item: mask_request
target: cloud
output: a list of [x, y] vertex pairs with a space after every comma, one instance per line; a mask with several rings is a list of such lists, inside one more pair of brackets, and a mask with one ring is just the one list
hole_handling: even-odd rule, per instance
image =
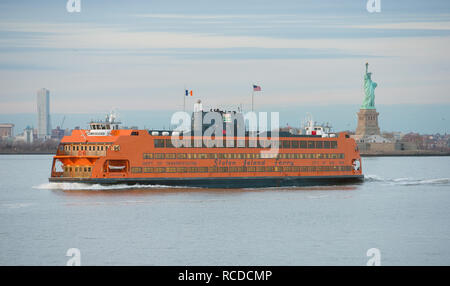
[[374, 24], [364, 25], [345, 25], [345, 27], [351, 28], [370, 29], [393, 30], [442, 30], [446, 31], [450, 30], [450, 21], [442, 21], [438, 22], [409, 22], [387, 23]]

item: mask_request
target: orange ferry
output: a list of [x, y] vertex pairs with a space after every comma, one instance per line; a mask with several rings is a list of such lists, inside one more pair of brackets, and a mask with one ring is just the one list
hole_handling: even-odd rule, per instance
[[[255, 148], [252, 141], [259, 139], [246, 132], [244, 137], [233, 136], [233, 141], [242, 140], [244, 146], [208, 148], [200, 142], [200, 147], [174, 147], [171, 138], [173, 131], [121, 129], [112, 116], [103, 121], [91, 122], [89, 130], [73, 130], [71, 135], [63, 138], [53, 159], [50, 182], [76, 182], [102, 184], [146, 184], [161, 185], [229, 188], [238, 187], [257, 187], [296, 186], [358, 182], [363, 180], [360, 155], [355, 141], [345, 131], [337, 134], [326, 133], [322, 127], [310, 126], [306, 128], [306, 134], [301, 135], [288, 132], [279, 132], [279, 150], [275, 156], [265, 156], [260, 152], [270, 148], [264, 148], [258, 143]], [[203, 137], [183, 137], [193, 143]]]

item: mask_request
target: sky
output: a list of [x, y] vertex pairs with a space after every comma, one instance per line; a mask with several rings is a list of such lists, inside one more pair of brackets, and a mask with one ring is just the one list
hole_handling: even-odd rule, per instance
[[[381, 129], [392, 131], [408, 131], [419, 125], [418, 131], [448, 132], [450, 104], [450, 2], [445, 0], [381, 0], [381, 13], [368, 13], [365, 0], [257, 1], [232, 0], [228, 1], [149, 1], [81, 0], [81, 12], [68, 13], [65, 0], [45, 1], [1, 0], [0, 5], [0, 121], [11, 121], [36, 112], [36, 91], [43, 87], [50, 89], [52, 118], [59, 119], [64, 115], [69, 119], [80, 113], [100, 116], [114, 107], [131, 122], [141, 126], [162, 125], [163, 119], [152, 120], [152, 115], [183, 109], [184, 89], [193, 90], [194, 96], [186, 99], [189, 109], [196, 100], [201, 99], [206, 107], [230, 109], [242, 105], [246, 111], [250, 109], [252, 84], [260, 85], [263, 90], [255, 95], [255, 109], [261, 111], [283, 111], [280, 122], [284, 124], [305, 118], [304, 110], [315, 110], [319, 121], [335, 121], [341, 130], [356, 124], [356, 115], [363, 98], [363, 78], [366, 61], [377, 85], [375, 103], [386, 111], [407, 115], [380, 114]], [[38, 124], [30, 118], [29, 123], [20, 120], [16, 127]], [[148, 118], [136, 119], [136, 113], [148, 114]]]

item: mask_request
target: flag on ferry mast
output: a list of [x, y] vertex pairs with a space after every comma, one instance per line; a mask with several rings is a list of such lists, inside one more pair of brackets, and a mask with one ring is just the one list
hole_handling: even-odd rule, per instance
[[261, 91], [261, 87], [257, 85], [253, 85], [253, 91]]
[[188, 96], [188, 95], [193, 96], [193, 91], [192, 90], [188, 91], [190, 90], [185, 90], [185, 95]]

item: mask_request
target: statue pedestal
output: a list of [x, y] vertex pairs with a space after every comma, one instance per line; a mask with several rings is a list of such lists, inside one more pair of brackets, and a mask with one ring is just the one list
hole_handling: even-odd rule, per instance
[[380, 135], [380, 129], [378, 123], [378, 117], [379, 113], [374, 109], [359, 109], [361, 110], [357, 113], [358, 117], [358, 124], [356, 130], [355, 135], [363, 137], [363, 136], [374, 135]]

